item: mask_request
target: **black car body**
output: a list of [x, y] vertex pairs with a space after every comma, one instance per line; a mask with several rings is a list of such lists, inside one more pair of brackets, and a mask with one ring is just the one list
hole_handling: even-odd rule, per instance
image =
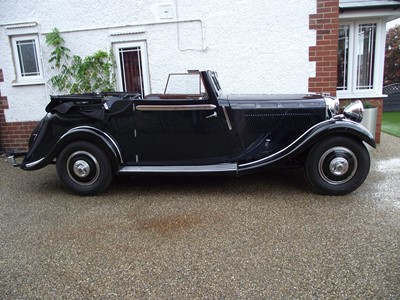
[[[216, 173], [240, 175], [261, 170], [276, 165], [300, 165], [305, 167], [308, 180], [319, 192], [336, 195], [349, 193], [359, 187], [368, 175], [370, 162], [369, 154], [363, 142], [375, 147], [375, 142], [371, 134], [360, 124], [363, 108], [359, 100], [345, 109], [344, 114], [338, 114], [338, 99], [314, 94], [294, 95], [227, 95], [223, 94], [215, 72], [207, 71], [190, 71], [186, 73], [170, 75], [165, 91], [161, 94], [150, 94], [143, 98], [137, 93], [111, 93], [53, 96], [46, 109], [47, 113], [30, 137], [28, 153], [23, 153], [24, 158], [20, 168], [27, 170], [35, 170], [56, 162], [58, 175], [65, 185], [80, 194], [96, 194], [102, 192], [111, 182], [113, 175], [140, 173]], [[15, 153], [8, 158], [15, 164]]]

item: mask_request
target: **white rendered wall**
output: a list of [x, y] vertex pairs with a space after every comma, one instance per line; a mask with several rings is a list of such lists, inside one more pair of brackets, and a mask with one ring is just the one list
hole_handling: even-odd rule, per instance
[[[185, 71], [189, 69], [209, 69], [218, 71], [221, 84], [225, 93], [303, 93], [308, 91], [308, 77], [315, 77], [315, 64], [309, 61], [308, 47], [315, 45], [315, 31], [309, 29], [309, 15], [316, 12], [316, 0], [285, 1], [281, 0], [256, 1], [206, 0], [193, 1], [189, 0], [85, 0], [44, 0], [14, 1], [0, 0], [0, 66], [4, 75], [4, 82], [0, 84], [1, 95], [7, 96], [9, 108], [6, 112], [6, 122], [39, 120], [44, 114], [44, 108], [48, 101], [46, 85], [12, 86], [15, 75], [9, 39], [6, 33], [6, 25], [25, 22], [37, 22], [44, 68], [48, 61], [50, 50], [45, 43], [45, 35], [57, 26], [72, 53], [83, 56], [91, 54], [100, 49], [109, 50], [115, 42], [146, 41], [148, 50], [148, 59], [151, 93], [162, 92], [168, 73]], [[161, 19], [165, 6], [159, 5], [166, 5], [173, 19]], [[175, 22], [189, 20], [191, 22]]]

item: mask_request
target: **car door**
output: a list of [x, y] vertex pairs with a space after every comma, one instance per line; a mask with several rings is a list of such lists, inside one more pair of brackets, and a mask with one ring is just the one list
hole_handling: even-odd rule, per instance
[[137, 163], [141, 165], [167, 165], [171, 164], [184, 165], [211, 164], [225, 162], [229, 161], [230, 151], [228, 132], [228, 128], [224, 122], [222, 109], [208, 100], [176, 99], [158, 100], [136, 100], [134, 115], [135, 142], [137, 151]]

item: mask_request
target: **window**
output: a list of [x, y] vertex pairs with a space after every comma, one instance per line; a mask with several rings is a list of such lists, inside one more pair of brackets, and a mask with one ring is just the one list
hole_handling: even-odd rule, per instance
[[202, 79], [199, 72], [191, 72], [187, 73], [175, 73], [169, 74], [166, 86], [163, 94], [186, 94], [202, 96], [205, 92], [205, 90]]
[[144, 97], [147, 94], [149, 94], [149, 80], [147, 62], [147, 54], [145, 42], [133, 42], [131, 43], [121, 43], [114, 44], [114, 52], [117, 68], [117, 79], [118, 89], [121, 91], [125, 91], [139, 93]]
[[376, 46], [376, 24], [363, 24], [358, 27], [356, 47], [357, 48], [356, 53], [357, 60], [356, 63], [356, 68], [357, 72], [356, 77], [356, 90], [368, 89], [367, 90], [373, 89], [374, 65], [375, 59], [374, 53]]
[[43, 77], [42, 68], [39, 55], [38, 39], [37, 35], [30, 35], [28, 36], [19, 36], [11, 38], [14, 58], [17, 81], [22, 83], [29, 82], [42, 81]]
[[337, 89], [342, 91], [348, 89], [348, 77], [349, 51], [349, 39], [350, 25], [339, 25], [339, 30], [338, 63], [338, 69], [337, 67], [338, 77]]
[[382, 80], [379, 78], [383, 76], [383, 69], [384, 41], [381, 40], [382, 34], [381, 32], [382, 26], [380, 22], [348, 22], [339, 26], [338, 55], [337, 80], [337, 90], [339, 96], [347, 96], [353, 94], [357, 96], [364, 95], [381, 94]]

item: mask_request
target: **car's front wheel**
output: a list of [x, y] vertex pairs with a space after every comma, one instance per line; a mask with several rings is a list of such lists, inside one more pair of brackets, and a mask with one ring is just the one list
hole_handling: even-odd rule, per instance
[[56, 166], [58, 175], [63, 184], [75, 192], [82, 195], [94, 195], [102, 192], [108, 187], [112, 180], [112, 170], [110, 161], [104, 151], [97, 146], [91, 143], [81, 141], [83, 142], [74, 142], [65, 147], [61, 152], [57, 158]]
[[326, 138], [316, 144], [310, 151], [307, 158], [305, 167], [308, 180], [315, 189], [324, 194], [337, 195], [343, 195], [351, 192], [358, 188], [365, 180], [369, 172], [370, 164], [370, 158], [369, 153], [365, 146], [359, 141], [342, 136], [335, 136]]

